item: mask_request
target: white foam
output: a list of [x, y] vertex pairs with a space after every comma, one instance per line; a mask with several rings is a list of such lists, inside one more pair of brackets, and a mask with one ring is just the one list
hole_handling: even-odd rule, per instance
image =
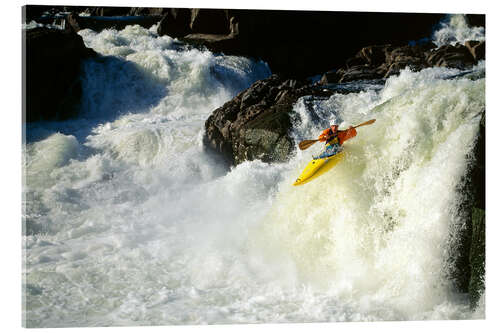
[[483, 41], [485, 40], [485, 31], [483, 27], [472, 27], [468, 25], [464, 14], [454, 14], [452, 15], [448, 15], [439, 26], [433, 34], [433, 41], [438, 47], [449, 44], [454, 45], [458, 43], [463, 44], [468, 40]]

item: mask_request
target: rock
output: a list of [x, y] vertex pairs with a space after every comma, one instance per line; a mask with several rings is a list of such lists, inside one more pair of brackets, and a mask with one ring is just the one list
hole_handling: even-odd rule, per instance
[[168, 11], [170, 9], [166, 8], [158, 8], [138, 7], [132, 7], [128, 15], [137, 16], [161, 16], [165, 15]]
[[80, 16], [75, 13], [71, 13], [66, 16], [67, 27], [68, 26], [76, 32], [83, 29], [90, 29], [94, 31], [99, 32], [105, 29], [112, 29], [122, 30], [128, 25], [139, 25], [147, 29], [160, 21], [161, 17], [159, 16], [129, 16], [125, 18], [110, 18], [90, 17]]
[[477, 305], [479, 300], [485, 289], [485, 213], [485, 209], [475, 208], [472, 211], [472, 229], [470, 253], [469, 259], [470, 261], [470, 280], [468, 288], [469, 290], [470, 306], [473, 310]]
[[22, 7], [22, 13], [23, 23], [30, 23], [31, 21], [35, 21], [39, 23], [51, 23], [41, 18], [46, 13], [50, 15], [53, 15], [63, 10], [63, 6], [58, 6], [36, 5], [27, 5]]
[[229, 24], [229, 20], [227, 10], [219, 9], [192, 9], [191, 13], [190, 28], [193, 33], [200, 33], [207, 34], [224, 35], [229, 34], [231, 31]]
[[265, 162], [282, 162], [288, 160], [294, 149], [293, 141], [288, 134], [291, 124], [290, 114], [294, 104], [299, 97], [307, 95], [330, 96], [333, 92], [323, 91], [308, 85], [305, 81], [289, 80], [277, 75], [273, 75], [266, 79], [255, 82], [252, 86], [238, 95], [233, 99], [214, 111], [205, 123], [205, 133], [204, 142], [206, 147], [222, 155], [229, 164], [236, 165], [247, 160], [260, 159]]
[[174, 8], [170, 8], [162, 18], [159, 24], [157, 32], [160, 36], [167, 35], [173, 38], [183, 37], [191, 33], [190, 23], [191, 21], [191, 10], [187, 9], [179, 8], [181, 9]]
[[450, 45], [446, 45], [439, 48], [433, 43], [428, 42], [422, 44], [397, 46], [388, 44], [367, 46], [360, 49], [354, 57], [348, 58], [343, 66], [335, 72], [336, 76], [330, 75], [323, 82], [336, 83], [332, 81], [336, 79], [338, 83], [360, 80], [371, 80], [385, 78], [399, 74], [401, 70], [408, 68], [414, 71], [418, 71], [424, 68], [434, 66], [440, 66], [464, 69], [473, 66], [484, 54], [484, 43], [474, 42], [466, 42], [467, 46], [458, 44], [454, 46]]
[[485, 15], [483, 14], [466, 14], [465, 16], [468, 24], [471, 26], [482, 27], [484, 28], [485, 26]]
[[[208, 25], [201, 24], [191, 25], [197, 38], [189, 38], [185, 41], [204, 46], [213, 51], [264, 59], [268, 63], [272, 72], [285, 77], [299, 77], [303, 78], [322, 73], [333, 68], [337, 69], [343, 66], [346, 59], [362, 47], [368, 45], [382, 45], [390, 41], [396, 44], [405, 44], [410, 40], [416, 40], [429, 36], [433, 25], [439, 22], [443, 15], [439, 14], [372, 13], [352, 12], [342, 12], [255, 10], [228, 10], [218, 9], [211, 12], [210, 17], [219, 17], [218, 21], [221, 25], [216, 28]], [[370, 61], [378, 62], [378, 54], [369, 55]], [[196, 10], [191, 9], [191, 18], [197, 17]], [[400, 26], [412, 26], [412, 29], [399, 29]], [[159, 29], [158, 34], [165, 35], [165, 30]], [[214, 42], [214, 35], [219, 35], [218, 42]]]
[[369, 65], [360, 65], [351, 67], [344, 71], [341, 71], [343, 74], [338, 83], [342, 83], [360, 80], [370, 80], [379, 79], [383, 78], [384, 74], [380, 72], [377, 68], [370, 67]]
[[468, 48], [460, 44], [454, 45], [446, 45], [442, 46], [429, 54], [426, 60], [429, 65], [433, 66], [455, 68], [463, 69], [471, 67], [475, 64], [475, 60]]
[[131, 7], [89, 7], [88, 12], [89, 12], [91, 16], [128, 16], [132, 9]]
[[[377, 67], [386, 62], [387, 54], [388, 52], [389, 54], [394, 47], [391, 45], [385, 44], [387, 45], [376, 45], [364, 47], [359, 51], [356, 57], [362, 59], [363, 63], [373, 67]], [[346, 61], [346, 64], [349, 68], [349, 65]]]
[[454, 239], [451, 240], [450, 277], [455, 283], [457, 290], [464, 293], [469, 293], [470, 306], [473, 310], [477, 305], [478, 300], [484, 292], [485, 288], [484, 282], [485, 266], [485, 112], [483, 111], [481, 123], [478, 129], [479, 134], [473, 151], [471, 160], [472, 164], [463, 178], [460, 186], [457, 191], [464, 194], [459, 210], [463, 215], [465, 223]]
[[484, 60], [485, 58], [485, 41], [480, 41], [482, 42], [476, 41], [466, 41], [464, 45], [465, 45], [470, 52], [476, 62], [480, 60]]
[[80, 65], [83, 60], [96, 55], [93, 50], [85, 47], [82, 37], [71, 31], [42, 28], [37, 28], [23, 31], [25, 43], [26, 68], [24, 72], [26, 85], [25, 112], [23, 121], [51, 120], [64, 119], [75, 115], [78, 111], [78, 106], [81, 95], [80, 74]]
[[336, 70], [332, 70], [334, 71], [329, 71], [323, 74], [323, 75], [318, 83], [320, 85], [324, 85], [336, 83], [340, 80], [341, 76], [340, 77]]

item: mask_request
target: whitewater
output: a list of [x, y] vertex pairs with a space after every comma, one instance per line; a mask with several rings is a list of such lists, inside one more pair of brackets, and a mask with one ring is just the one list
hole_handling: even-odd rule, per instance
[[26, 123], [23, 151], [23, 285], [24, 319], [27, 327], [110, 326], [407, 320], [484, 318], [484, 296], [476, 310], [469, 310], [468, 295], [458, 293], [449, 278], [451, 244], [465, 222], [459, 204], [465, 199], [458, 189], [471, 161], [471, 154], [478, 132], [481, 111], [485, 108], [485, 65], [482, 61], [470, 71], [434, 67], [415, 72], [407, 69], [379, 84], [365, 84], [363, 91], [318, 100], [302, 97], [294, 107], [294, 124], [291, 135], [297, 141], [316, 137], [329, 123], [339, 123], [341, 129], [376, 117], [376, 123], [359, 129], [357, 137], [345, 143], [346, 159], [329, 172], [307, 185], [293, 188], [292, 183], [311, 158], [321, 150], [320, 144], [305, 151], [296, 150], [287, 163], [268, 164], [255, 160], [230, 168], [203, 146], [204, 123], [210, 113], [256, 81], [272, 74], [264, 62], [233, 56], [225, 56], [187, 46], [167, 36], [158, 37], [155, 27], [129, 26], [123, 30], [79, 31], [87, 45], [103, 56], [85, 62], [82, 76], [83, 98], [79, 117], [61, 122]]

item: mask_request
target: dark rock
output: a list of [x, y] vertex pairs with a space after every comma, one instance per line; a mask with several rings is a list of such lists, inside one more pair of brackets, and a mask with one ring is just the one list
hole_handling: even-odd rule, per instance
[[206, 146], [220, 154], [232, 165], [236, 165], [246, 160], [260, 159], [265, 162], [280, 162], [287, 161], [294, 149], [293, 142], [288, 133], [291, 126], [290, 114], [294, 104], [299, 97], [307, 95], [330, 95], [334, 92], [326, 92], [307, 85], [306, 81], [288, 80], [277, 75], [273, 75], [266, 79], [255, 82], [252, 86], [238, 95], [233, 99], [214, 111], [205, 124], [206, 131], [204, 141]]
[[486, 138], [485, 131], [485, 113], [483, 110], [479, 131], [479, 136], [475, 146], [474, 152], [475, 162], [471, 174], [474, 191], [474, 202], [473, 200], [474, 207], [471, 213], [471, 244], [469, 253], [470, 267], [470, 279], [469, 286], [470, 304], [471, 308], [475, 308], [480, 297], [484, 293], [485, 287], [485, 193], [485, 185], [486, 181], [485, 174], [485, 142]]
[[[329, 69], [342, 67], [346, 59], [362, 47], [368, 45], [381, 45], [391, 42], [402, 45], [406, 44], [409, 40], [416, 40], [431, 35], [433, 25], [439, 22], [443, 15], [439, 14], [372, 13], [350, 12], [281, 11], [275, 10], [220, 10], [212, 12], [213, 17], [219, 15], [222, 25], [215, 28], [208, 25], [203, 29], [201, 23], [196, 30], [196, 38], [191, 38], [186, 41], [205, 46], [211, 50], [228, 54], [243, 55], [262, 59], [268, 63], [272, 72], [289, 77], [306, 77], [322, 73]], [[376, 62], [378, 53], [368, 58]], [[225, 35], [225, 38], [219, 36], [215, 43], [213, 35]], [[159, 29], [158, 34], [165, 35], [165, 30]], [[411, 27], [410, 29], [399, 29], [400, 26]], [[331, 42], [333, 33], [335, 41]]]
[[[388, 53], [390, 54], [391, 51], [394, 47], [391, 45], [375, 45], [371, 46], [364, 47], [357, 53], [356, 57], [363, 60], [363, 64], [367, 64], [373, 67], [377, 67], [386, 62], [386, 58]], [[346, 66], [349, 67], [349, 65], [346, 61]]]
[[426, 60], [429, 65], [432, 66], [446, 67], [463, 69], [471, 67], [475, 64], [475, 60], [468, 48], [460, 44], [455, 45], [445, 45], [430, 53]]
[[336, 83], [340, 80], [341, 77], [339, 75], [336, 70], [335, 70], [324, 73], [323, 75], [318, 83], [320, 85], [324, 85]]
[[348, 58], [345, 63], [345, 68], [351, 68], [356, 66], [365, 65], [367, 64], [367, 60], [362, 57], [358, 56], [356, 56], [354, 57]]
[[121, 30], [130, 25], [139, 25], [145, 28], [149, 28], [160, 21], [161, 16], [129, 16], [125, 18], [99, 17], [90, 17], [80, 16], [75, 13], [70, 13], [66, 18], [67, 26], [71, 27], [72, 30], [76, 32], [83, 29], [90, 29], [94, 31], [99, 32], [105, 29], [112, 29]]
[[161, 16], [165, 15], [168, 11], [170, 9], [166, 8], [158, 8], [138, 7], [132, 7], [128, 15], [139, 16]]
[[358, 51], [355, 56], [346, 60], [345, 64], [336, 72], [336, 76], [330, 75], [327, 83], [335, 83], [331, 81], [337, 79], [339, 83], [360, 80], [370, 80], [384, 78], [399, 74], [401, 70], [408, 68], [414, 71], [418, 71], [424, 68], [432, 66], [442, 66], [462, 69], [472, 67], [484, 54], [484, 43], [474, 42], [468, 42], [467, 46], [458, 44], [454, 46], [448, 45], [437, 48], [435, 44], [428, 42], [419, 44], [398, 46], [388, 44], [367, 46]]
[[473, 310], [477, 305], [479, 300], [485, 289], [485, 213], [485, 209], [475, 208], [472, 211], [472, 229], [470, 255], [469, 259], [470, 261], [470, 280], [468, 288], [469, 290], [470, 306]]
[[37, 28], [23, 31], [25, 44], [23, 50], [26, 66], [23, 73], [25, 80], [25, 112], [23, 121], [31, 121], [55, 119], [63, 119], [73, 116], [77, 113], [81, 94], [80, 73], [80, 65], [82, 60], [96, 55], [93, 50], [85, 47], [82, 37], [71, 31], [42, 28]]
[[41, 18], [44, 14], [53, 15], [63, 10], [62, 6], [35, 5], [34, 5], [27, 5], [22, 7], [22, 19], [24, 23], [30, 23], [31, 21], [35, 21], [39, 23], [50, 23], [48, 22], [42, 22]]
[[190, 28], [193, 33], [213, 34], [218, 35], [225, 35], [231, 32], [227, 10], [221, 9], [192, 9], [191, 14]]
[[131, 7], [89, 7], [89, 12], [91, 16], [128, 16], [132, 9]]
[[191, 33], [190, 23], [191, 21], [191, 10], [187, 9], [179, 8], [181, 9], [174, 8], [170, 8], [162, 18], [159, 24], [157, 32], [160, 36], [167, 35], [173, 38], [183, 37]]
[[450, 277], [455, 283], [457, 290], [464, 293], [469, 292], [470, 308], [475, 308], [480, 297], [484, 293], [485, 287], [484, 283], [485, 265], [485, 113], [483, 110], [482, 117], [478, 131], [478, 137], [473, 151], [471, 157], [471, 164], [467, 172], [462, 179], [457, 192], [462, 194], [463, 199], [459, 208], [459, 210], [465, 223], [457, 233], [455, 237], [452, 237], [450, 251], [451, 256]]
[[464, 45], [469, 50], [475, 61], [484, 60], [485, 58], [485, 41], [480, 41], [482, 42], [476, 41], [466, 41]]
[[468, 24], [471, 26], [483, 27], [484, 29], [485, 25], [485, 15], [483, 14], [466, 14], [465, 16]]
[[384, 77], [377, 68], [370, 67], [369, 65], [357, 65], [359, 66], [354, 66], [347, 69], [347, 70], [343, 71], [343, 75], [339, 81], [341, 83], [354, 81], [361, 80], [369, 80], [380, 79]]
[[[402, 69], [409, 68], [416, 71], [420, 70], [428, 66], [426, 59], [428, 55], [436, 46], [432, 43], [424, 43], [416, 45], [411, 45], [397, 46], [388, 44], [367, 46], [358, 51], [355, 56], [346, 60], [345, 65], [336, 72], [336, 79], [338, 83], [360, 80], [372, 80], [386, 78], [392, 75], [398, 74]], [[332, 81], [335, 77], [330, 75], [329, 83], [334, 83]]]

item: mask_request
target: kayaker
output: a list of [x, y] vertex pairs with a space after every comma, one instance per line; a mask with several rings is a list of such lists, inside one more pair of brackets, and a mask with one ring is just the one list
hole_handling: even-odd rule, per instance
[[351, 126], [346, 130], [338, 130], [338, 125], [335, 124], [324, 130], [318, 138], [319, 141], [324, 142], [326, 146], [324, 152], [318, 156], [313, 156], [314, 159], [324, 158], [329, 157], [335, 155], [343, 150], [342, 146], [345, 141], [356, 136], [357, 132], [355, 128]]

